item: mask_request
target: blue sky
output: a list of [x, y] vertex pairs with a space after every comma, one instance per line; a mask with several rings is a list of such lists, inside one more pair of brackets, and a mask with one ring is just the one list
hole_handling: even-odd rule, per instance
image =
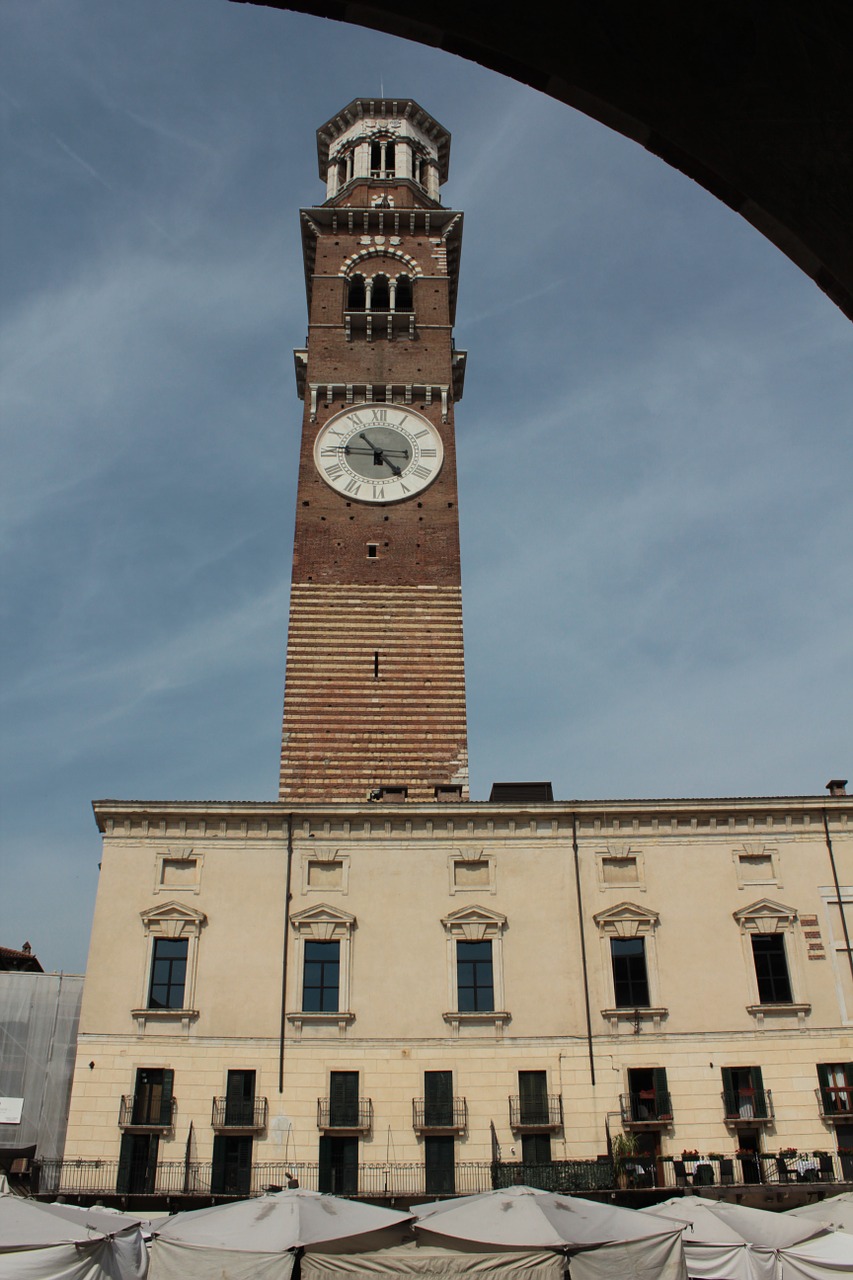
[[486, 799], [492, 780], [551, 779], [560, 798], [820, 793], [829, 777], [851, 776], [853, 328], [774, 247], [699, 188], [634, 145], [552, 100], [447, 54], [330, 21], [216, 0], [6, 0], [0, 11], [0, 110], [3, 116], [2, 517], [2, 880], [0, 941], [17, 947], [28, 937], [46, 968], [83, 969], [100, 857], [91, 799], [274, 799], [276, 787], [300, 407], [290, 351], [305, 342], [306, 316], [297, 209], [320, 201], [314, 129], [356, 95], [413, 96], [454, 134], [444, 203], [466, 211], [456, 343], [470, 352], [464, 399], [457, 410], [472, 795]]

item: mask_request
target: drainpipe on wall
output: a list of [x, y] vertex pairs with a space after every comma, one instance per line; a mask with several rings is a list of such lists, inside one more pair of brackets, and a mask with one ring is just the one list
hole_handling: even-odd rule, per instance
[[[822, 813], [826, 844], [832, 871], [833, 880], [838, 904], [844, 938], [845, 949], [852, 978], [853, 976], [853, 952], [839, 880], [834, 855], [830, 833], [827, 811], [824, 807]], [[826, 785], [831, 797], [846, 796], [847, 780], [839, 779], [832, 779]]]
[[284, 1067], [286, 1012], [286, 1000], [289, 922], [289, 913], [291, 898], [291, 879], [293, 848], [293, 816], [291, 812], [286, 818], [287, 832], [287, 850], [286, 869], [282, 966], [280, 1024], [279, 1069], [278, 1094], [284, 1093]]
[[585, 941], [579, 856], [579, 849], [577, 837], [577, 822], [575, 813], [572, 812], [572, 843], [575, 871], [579, 934], [580, 938], [587, 1035], [587, 1041], [591, 1083], [594, 1087], [596, 1083], [592, 1033], [587, 962]]

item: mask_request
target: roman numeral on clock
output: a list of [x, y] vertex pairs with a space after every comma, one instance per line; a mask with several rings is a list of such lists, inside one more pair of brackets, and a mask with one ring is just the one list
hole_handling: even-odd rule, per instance
[[345, 474], [342, 467], [339, 464], [335, 463], [324, 468], [326, 475], [333, 481], [338, 479]]
[[429, 469], [420, 465], [418, 465], [412, 468], [411, 474], [416, 477], [422, 479], [428, 478], [431, 474]]
[[346, 492], [354, 496], [358, 494], [362, 486], [360, 482], [358, 482], [354, 479], [351, 479], [344, 488]]

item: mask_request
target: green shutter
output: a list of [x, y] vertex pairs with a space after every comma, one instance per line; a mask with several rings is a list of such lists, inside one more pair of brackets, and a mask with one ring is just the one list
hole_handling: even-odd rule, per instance
[[215, 1194], [221, 1194], [225, 1191], [226, 1170], [227, 1138], [223, 1135], [215, 1135], [213, 1143], [211, 1190]]
[[330, 1108], [332, 1125], [338, 1127], [355, 1127], [358, 1123], [359, 1083], [359, 1072], [332, 1072], [330, 1076]]
[[761, 1068], [757, 1066], [750, 1067], [750, 1080], [754, 1093], [753, 1105], [755, 1118], [767, 1118], [768, 1113], [766, 1096], [764, 1090], [762, 1074]]
[[159, 1145], [159, 1135], [153, 1134], [148, 1136], [147, 1159], [145, 1174], [145, 1184], [144, 1189], [147, 1194], [153, 1194], [156, 1189], [156, 1179]]
[[332, 1151], [331, 1144], [332, 1140], [328, 1135], [324, 1135], [319, 1138], [318, 1169], [318, 1190], [322, 1193], [330, 1193], [332, 1189]]
[[453, 1088], [451, 1071], [426, 1071], [424, 1077], [425, 1124], [433, 1126], [450, 1125], [453, 1121]]
[[159, 1124], [165, 1127], [171, 1127], [172, 1119], [172, 1108], [174, 1073], [173, 1069], [163, 1069], [162, 1078]]
[[128, 1194], [130, 1190], [130, 1174], [134, 1143], [134, 1135], [129, 1133], [122, 1133], [121, 1140], [116, 1190], [118, 1194]]
[[669, 1117], [671, 1113], [671, 1105], [667, 1085], [666, 1068], [656, 1067], [653, 1071], [656, 1115], [660, 1118]]
[[727, 1117], [734, 1116], [738, 1116], [739, 1110], [737, 1092], [735, 1086], [732, 1068], [724, 1067], [721, 1069], [724, 1099], [724, 1110]]

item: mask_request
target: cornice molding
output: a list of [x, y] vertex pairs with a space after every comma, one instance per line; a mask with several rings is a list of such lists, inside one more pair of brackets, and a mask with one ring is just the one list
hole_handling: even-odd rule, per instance
[[740, 845], [754, 833], [779, 841], [808, 837], [823, 839], [823, 817], [826, 812], [835, 838], [853, 831], [853, 797], [796, 797], [583, 801], [516, 807], [481, 802], [289, 804], [285, 802], [97, 801], [92, 805], [98, 828], [105, 836], [173, 840], [187, 838], [284, 839], [292, 821], [294, 837], [354, 841], [377, 838], [511, 840], [536, 841], [570, 837], [574, 820], [580, 844], [595, 844], [598, 852], [614, 838], [687, 841], [698, 837], [727, 839]]

